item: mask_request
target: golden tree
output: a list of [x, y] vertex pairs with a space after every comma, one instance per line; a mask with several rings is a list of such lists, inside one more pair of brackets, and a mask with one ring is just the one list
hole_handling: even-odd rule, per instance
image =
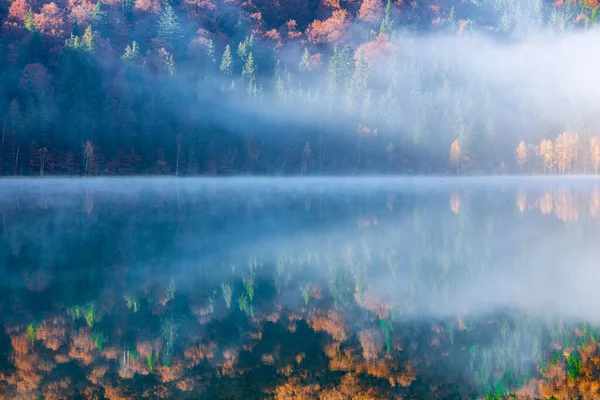
[[598, 173], [598, 169], [600, 165], [600, 141], [598, 137], [599, 136], [594, 136], [590, 139], [589, 146], [590, 154], [590, 158], [592, 166], [593, 167], [596, 174]]
[[524, 166], [527, 161], [527, 148], [524, 142], [525, 141], [521, 141], [518, 146], [516, 152], [516, 157], [517, 163], [521, 170], [522, 172]]
[[574, 163], [577, 163], [579, 135], [565, 132], [564, 132], [556, 138], [554, 150], [556, 163], [560, 174], [564, 174], [568, 170], [572, 170]]
[[539, 148], [540, 154], [543, 159], [544, 167], [544, 174], [548, 170], [551, 172], [554, 165], [554, 161], [553, 144], [550, 138], [542, 141]]
[[453, 141], [450, 147], [449, 156], [451, 164], [456, 166], [456, 171], [458, 175], [459, 172], [459, 166], [461, 155], [461, 150], [460, 145], [458, 139], [454, 140], [456, 141]]

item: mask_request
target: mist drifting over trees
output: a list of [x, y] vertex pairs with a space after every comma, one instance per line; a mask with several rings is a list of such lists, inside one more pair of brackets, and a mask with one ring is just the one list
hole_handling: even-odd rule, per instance
[[0, 119], [0, 175], [100, 175], [167, 174], [182, 176], [208, 174], [471, 173], [596, 173], [600, 160], [597, 135], [600, 58], [592, 51], [600, 36], [596, 27], [598, 6], [596, 0], [551, 2], [534, 0], [436, 1], [331, 0], [296, 2], [217, 0], [158, 1], [154, 0], [57, 1], [6, 0], [0, 4]]

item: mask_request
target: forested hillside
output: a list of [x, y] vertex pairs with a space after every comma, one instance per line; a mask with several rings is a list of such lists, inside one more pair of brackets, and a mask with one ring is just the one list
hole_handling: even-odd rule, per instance
[[599, 165], [597, 66], [592, 45], [597, 44], [597, 0], [544, 2], [537, 0], [393, 0], [164, 0], [0, 0], [0, 175], [99, 175], [170, 174], [182, 176], [208, 174], [480, 173], [594, 173]]

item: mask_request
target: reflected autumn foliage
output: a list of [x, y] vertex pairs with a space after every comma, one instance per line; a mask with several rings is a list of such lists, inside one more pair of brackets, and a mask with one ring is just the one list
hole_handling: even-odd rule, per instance
[[[599, 217], [600, 203], [600, 191], [596, 185], [590, 191], [583, 193], [577, 192], [567, 187], [561, 186], [551, 191], [546, 191], [541, 194], [532, 193], [537, 199], [534, 204], [527, 203], [527, 192], [521, 188], [516, 195], [516, 206], [520, 213], [524, 213], [527, 211], [539, 210], [542, 214], [548, 215], [552, 214], [559, 220], [565, 223], [578, 220], [583, 215], [587, 215], [595, 220]], [[451, 205], [452, 211], [455, 212], [455, 208]]]
[[[288, 202], [289, 210], [280, 215], [257, 193], [244, 193], [243, 212], [237, 214], [227, 195], [216, 211], [212, 193], [187, 196], [183, 190], [173, 199], [165, 189], [157, 198], [145, 193], [151, 212], [137, 205], [111, 212], [119, 216], [105, 222], [108, 201], [92, 190], [75, 199], [73, 210], [57, 209], [49, 192], [45, 199], [4, 208], [1, 253], [6, 273], [18, 287], [0, 301], [4, 314], [4, 340], [9, 366], [0, 371], [0, 387], [5, 398], [77, 398], [90, 399], [187, 398], [364, 399], [422, 398], [483, 398], [491, 386], [520, 398], [598, 398], [597, 369], [600, 363], [596, 341], [600, 331], [568, 325], [557, 325], [501, 314], [474, 316], [466, 310], [428, 317], [466, 293], [462, 285], [475, 275], [498, 271], [497, 258], [503, 253], [501, 271], [544, 272], [566, 259], [576, 265], [581, 244], [567, 241], [577, 225], [596, 233], [600, 194], [596, 185], [583, 189], [564, 180], [552, 185], [513, 186], [501, 191], [454, 185], [437, 193], [378, 192], [367, 201], [354, 203], [304, 191]], [[516, 245], [505, 238], [539, 233], [539, 227], [558, 238], [540, 269], [533, 258], [524, 266], [521, 261], [532, 247]], [[286, 236], [278, 229], [266, 240], [253, 243], [251, 237], [273, 228], [273, 218], [305, 228], [316, 240], [279, 240]], [[225, 247], [210, 253], [217, 244], [207, 234], [206, 226], [223, 226], [221, 215], [236, 215], [231, 230], [217, 232], [229, 238]], [[322, 235], [314, 226], [330, 209], [339, 217], [322, 222], [342, 228]], [[19, 218], [26, 218], [28, 211], [39, 225], [36, 231], [22, 229]], [[517, 322], [528, 327], [542, 325], [536, 332], [519, 332]], [[93, 212], [87, 213], [85, 196], [96, 199]], [[229, 241], [246, 228], [242, 246]], [[65, 249], [61, 257], [47, 249]], [[192, 202], [207, 195], [206, 203]]]

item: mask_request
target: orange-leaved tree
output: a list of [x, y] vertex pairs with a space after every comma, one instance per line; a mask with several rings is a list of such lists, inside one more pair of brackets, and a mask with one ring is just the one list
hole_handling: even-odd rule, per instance
[[451, 164], [456, 166], [456, 173], [458, 174], [459, 172], [461, 153], [462, 155], [460, 145], [458, 139], [454, 140], [456, 141], [453, 141], [450, 147], [449, 156]]

